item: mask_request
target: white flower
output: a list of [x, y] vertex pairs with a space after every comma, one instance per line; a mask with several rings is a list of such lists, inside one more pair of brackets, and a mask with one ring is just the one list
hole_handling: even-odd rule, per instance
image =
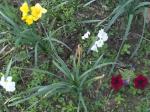
[[102, 40], [97, 40], [95, 43], [97, 47], [102, 47], [104, 45], [104, 41]]
[[9, 76], [5, 78], [5, 76], [2, 76], [0, 82], [0, 84], [6, 91], [11, 92], [15, 91], [15, 82], [12, 81], [12, 77], [10, 76]]
[[92, 51], [98, 52], [97, 45], [95, 43], [91, 48]]
[[83, 40], [89, 38], [90, 32], [88, 30], [82, 37]]
[[91, 48], [91, 50], [97, 52], [98, 52], [98, 48], [103, 46], [104, 45], [104, 41], [100, 40], [97, 40], [97, 42], [96, 40], [94, 44]]
[[99, 30], [99, 32], [97, 36], [99, 39], [104, 41], [104, 42], [108, 40], [108, 36], [106, 32], [105, 33], [104, 29], [100, 29], [102, 30]]

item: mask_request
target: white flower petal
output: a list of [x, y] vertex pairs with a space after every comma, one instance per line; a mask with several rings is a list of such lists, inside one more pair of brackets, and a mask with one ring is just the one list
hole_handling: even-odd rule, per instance
[[5, 78], [4, 74], [1, 78], [2, 83], [4, 80], [5, 82]]
[[97, 37], [98, 36], [100, 38], [101, 38], [104, 31], [104, 29], [103, 29], [99, 30]]
[[104, 41], [103, 40], [99, 40], [94, 43], [98, 46], [96, 47], [102, 47], [104, 45]]
[[6, 91], [11, 92], [15, 91], [15, 82], [7, 82], [6, 86], [5, 87]]
[[6, 81], [5, 78], [5, 76], [2, 76], [0, 81], [0, 85], [7, 91], [11, 92], [15, 91], [15, 82], [12, 81], [12, 77], [10, 76], [6, 77]]
[[98, 52], [98, 50], [96, 44], [94, 44], [91, 48], [92, 51]]
[[87, 31], [87, 34], [90, 35], [90, 33], [91, 32]]
[[10, 76], [9, 75], [6, 79], [6, 81], [11, 82], [12, 81], [12, 77]]
[[100, 29], [102, 30], [99, 30], [99, 32], [97, 36], [98, 38], [104, 41], [104, 42], [108, 40], [108, 36], [106, 32], [104, 32], [104, 29]]
[[104, 42], [108, 40], [108, 37], [106, 33], [104, 35], [103, 33], [103, 38], [102, 39]]
[[0, 85], [4, 88], [6, 84], [6, 82], [2, 81], [0, 81]]
[[3, 88], [5, 85], [5, 76], [2, 76], [0, 82], [0, 84]]
[[83, 40], [87, 38], [89, 38], [90, 32], [88, 30], [82, 37]]
[[85, 38], [83, 35], [82, 37], [83, 41]]

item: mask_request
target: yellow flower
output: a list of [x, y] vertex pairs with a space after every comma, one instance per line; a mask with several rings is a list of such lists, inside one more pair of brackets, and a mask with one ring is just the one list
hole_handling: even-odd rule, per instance
[[28, 14], [29, 10], [29, 7], [26, 1], [25, 4], [24, 2], [20, 8], [20, 11], [24, 14]]
[[42, 15], [42, 14], [47, 12], [47, 11], [44, 7], [43, 9], [39, 3], [38, 3], [34, 6], [32, 6], [31, 9], [27, 3], [26, 1], [25, 4], [24, 2], [20, 8], [21, 13], [22, 11], [22, 18], [21, 19], [27, 23], [29, 25], [30, 25], [35, 21], [36, 21], [43, 16]]
[[29, 25], [31, 25], [33, 22], [33, 16], [32, 15], [28, 15], [26, 18], [25, 22]]
[[42, 14], [42, 13], [46, 13], [47, 11], [44, 7], [43, 9], [39, 3], [35, 4], [37, 5], [31, 7], [31, 13], [33, 17], [33, 20], [36, 21], [40, 18], [41, 18]]
[[22, 14], [22, 18], [20, 19], [25, 20], [26, 20], [26, 19], [28, 15], [29, 14]]

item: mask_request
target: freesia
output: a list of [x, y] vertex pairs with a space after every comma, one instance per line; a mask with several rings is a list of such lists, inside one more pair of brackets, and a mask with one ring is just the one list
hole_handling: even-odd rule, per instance
[[82, 37], [83, 40], [89, 38], [90, 34], [90, 32], [88, 30]]
[[7, 77], [3, 76], [2, 75], [0, 82], [0, 84], [6, 91], [11, 92], [15, 91], [15, 82], [12, 81], [12, 77], [10, 76]]
[[92, 52], [93, 51], [99, 52], [98, 51], [97, 49], [103, 46], [105, 41], [109, 40], [108, 39], [108, 36], [106, 32], [105, 33], [103, 29], [102, 29], [100, 30], [99, 31], [97, 37], [97, 39], [94, 44], [91, 48]]
[[95, 43], [91, 48], [92, 51], [98, 52], [97, 45]]
[[98, 48], [103, 46], [104, 45], [104, 41], [100, 40], [96, 41], [95, 43]]
[[108, 36], [106, 32], [105, 33], [104, 29], [100, 29], [102, 30], [99, 30], [97, 37], [101, 40], [105, 41], [104, 42], [108, 40]]

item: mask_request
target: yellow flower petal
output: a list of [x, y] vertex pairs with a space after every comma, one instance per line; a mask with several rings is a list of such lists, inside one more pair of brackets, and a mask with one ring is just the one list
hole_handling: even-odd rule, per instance
[[35, 21], [37, 21], [42, 15], [41, 9], [37, 7], [33, 6], [32, 8], [31, 6], [31, 13], [34, 18]]
[[21, 20], [26, 20], [27, 16], [22, 16]]
[[33, 17], [33, 20], [36, 21], [42, 17], [42, 13], [46, 13], [47, 11], [44, 7], [43, 9], [39, 3], [38, 2], [35, 6], [31, 7], [31, 13]]
[[22, 20], [26, 20], [26, 19], [28, 15], [27, 13], [23, 13], [22, 16], [21, 20], [22, 18]]
[[47, 13], [47, 10], [44, 8], [42, 8], [42, 13]]
[[25, 22], [29, 25], [31, 25], [33, 22], [33, 17], [34, 16], [30, 15], [26, 17], [26, 21]]
[[20, 11], [23, 13], [28, 13], [29, 11], [29, 7], [26, 1], [25, 4], [24, 2], [20, 8]]
[[42, 8], [40, 4], [38, 2], [37, 4], [36, 2], [35, 7]]

